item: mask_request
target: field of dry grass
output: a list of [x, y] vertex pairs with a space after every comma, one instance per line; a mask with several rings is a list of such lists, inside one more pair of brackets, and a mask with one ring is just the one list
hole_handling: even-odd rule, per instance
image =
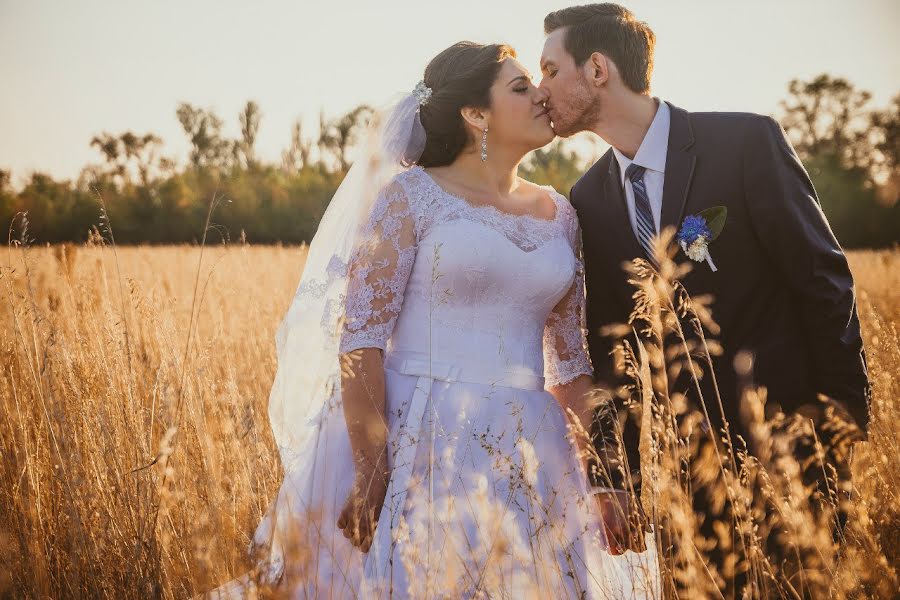
[[[245, 246], [205, 247], [115, 248], [104, 246], [7, 248], [0, 251], [0, 284], [4, 298], [0, 315], [0, 597], [185, 597], [208, 589], [247, 569], [246, 548], [253, 531], [281, 481], [281, 471], [269, 429], [266, 403], [275, 366], [274, 333], [300, 278], [305, 249]], [[875, 390], [872, 436], [854, 465], [859, 493], [856, 501], [862, 534], [837, 567], [837, 595], [883, 594], [897, 584], [897, 565], [900, 560], [900, 340], [900, 250], [850, 254], [859, 293], [859, 307]]]

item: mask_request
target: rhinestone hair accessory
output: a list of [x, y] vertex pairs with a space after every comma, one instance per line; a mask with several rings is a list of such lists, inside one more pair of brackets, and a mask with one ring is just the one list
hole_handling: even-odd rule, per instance
[[413, 94], [417, 100], [420, 106], [425, 105], [428, 101], [432, 94], [432, 89], [426, 86], [426, 85], [423, 79], [422, 81], [418, 82], [413, 91]]

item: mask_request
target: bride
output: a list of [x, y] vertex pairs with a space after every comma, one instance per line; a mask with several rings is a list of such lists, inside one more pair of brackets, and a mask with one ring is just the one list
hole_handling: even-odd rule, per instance
[[251, 551], [257, 566], [252, 572], [217, 589], [217, 597], [240, 597], [264, 585], [295, 598], [467, 597], [636, 598], [660, 596], [653, 536], [646, 536], [647, 552], [623, 552], [607, 533], [616, 529], [592, 495], [566, 409], [586, 424], [592, 413], [583, 392], [590, 388], [592, 367], [585, 348], [583, 272], [580, 257], [580, 232], [573, 208], [562, 194], [517, 178], [517, 167], [526, 154], [551, 142], [554, 135], [541, 92], [508, 46], [459, 42], [435, 56], [415, 90], [372, 119], [370, 138], [330, 204], [310, 248], [299, 289], [277, 335], [278, 367], [270, 398], [270, 418], [285, 470], [283, 485], [254, 536]]

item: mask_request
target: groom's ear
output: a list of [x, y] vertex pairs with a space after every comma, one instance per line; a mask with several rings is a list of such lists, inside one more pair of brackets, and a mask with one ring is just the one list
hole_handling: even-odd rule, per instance
[[603, 54], [599, 52], [593, 52], [585, 62], [584, 66], [586, 78], [596, 85], [601, 86], [607, 83], [610, 78], [610, 69], [613, 68], [611, 61]]

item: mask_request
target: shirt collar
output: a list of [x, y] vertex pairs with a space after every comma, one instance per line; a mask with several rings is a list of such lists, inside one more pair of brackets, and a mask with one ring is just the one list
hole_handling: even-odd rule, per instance
[[670, 109], [665, 101], [655, 98], [658, 106], [654, 117], [632, 161], [613, 146], [613, 151], [619, 165], [621, 182], [624, 186], [626, 168], [633, 162], [649, 170], [664, 173], [665, 167], [670, 126]]

